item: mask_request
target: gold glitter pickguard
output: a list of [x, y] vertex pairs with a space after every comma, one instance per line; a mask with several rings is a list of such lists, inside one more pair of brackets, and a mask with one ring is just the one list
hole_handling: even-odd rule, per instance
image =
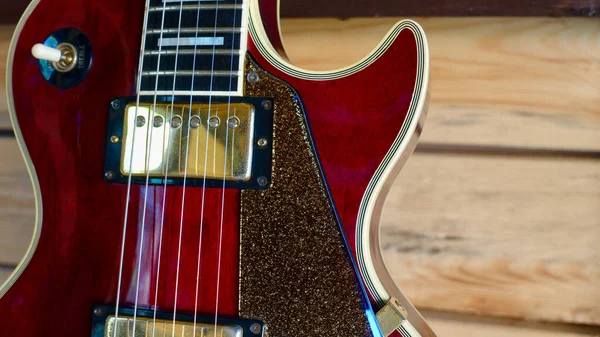
[[280, 337], [342, 336], [347, 337], [372, 336], [361, 302], [361, 292], [347, 248], [324, 182], [301, 105], [294, 91], [286, 84], [262, 71], [248, 57], [246, 71], [258, 73], [260, 80], [255, 84], [246, 83], [245, 96], [262, 96], [274, 98], [274, 149], [272, 187], [263, 191], [243, 191], [241, 209], [240, 296], [240, 316], [263, 320], [268, 327], [269, 336]]

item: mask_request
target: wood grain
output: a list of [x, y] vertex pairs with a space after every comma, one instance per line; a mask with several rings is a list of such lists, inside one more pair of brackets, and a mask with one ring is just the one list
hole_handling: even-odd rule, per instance
[[15, 140], [10, 138], [0, 138], [0, 186], [0, 265], [4, 264], [15, 265], [24, 255], [26, 251], [33, 233], [34, 215], [34, 205], [33, 190], [22, 157]]
[[[507, 18], [421, 18], [417, 21], [422, 24], [428, 37], [431, 55], [431, 103], [422, 142], [446, 143], [581, 150], [600, 150], [600, 20], [591, 19]], [[282, 24], [285, 45], [292, 62], [307, 69], [320, 70], [332, 69], [354, 63], [369, 53], [397, 19], [354, 19], [343, 21], [331, 20], [284, 20]]]
[[[391, 191], [385, 206], [382, 221], [384, 257], [394, 277], [411, 299], [420, 307], [462, 312], [537, 320], [600, 324], [600, 223], [600, 160], [585, 160], [537, 159], [490, 156], [468, 156], [417, 154], [412, 157]], [[0, 231], [1, 263], [16, 264], [24, 253], [31, 237], [33, 218], [33, 199], [30, 185], [14, 140], [0, 138], [0, 154], [9, 160], [0, 166]]]
[[[470, 0], [453, 1], [419, 0], [402, 1], [386, 0], [331, 0], [327, 1], [313, 0], [298, 1], [294, 0], [281, 0], [281, 9], [283, 17], [359, 17], [382, 16], [465, 16], [481, 15], [496, 16], [598, 16], [599, 0], [560, 0], [526, 1], [512, 0], [508, 1]], [[16, 23], [30, 0], [13, 0], [4, 4], [3, 10], [0, 14], [0, 22], [7, 23]]]
[[[431, 50], [431, 105], [422, 142], [431, 143], [540, 148], [547, 149], [600, 151], [600, 20], [575, 18], [567, 19], [537, 18], [424, 18], [418, 20], [424, 27], [428, 36]], [[283, 20], [284, 40], [292, 61], [299, 66], [315, 70], [333, 69], [353, 63], [366, 55], [380, 40], [397, 19], [307, 20]], [[5, 26], [0, 29], [0, 75], [4, 74], [4, 62], [12, 27]], [[4, 97], [0, 101], [0, 128], [9, 126]], [[0, 80], [0, 91], [5, 84]]]
[[383, 16], [518, 16], [597, 16], [600, 2], [593, 0], [589, 1], [579, 0], [545, 0], [541, 1], [497, 0], [458, 0], [452, 1], [418, 0], [399, 1], [393, 0], [331, 0], [327, 1], [313, 0], [296, 1], [292, 0], [282, 0], [281, 5], [283, 16], [298, 17], [360, 17]]
[[484, 317], [458, 314], [429, 311], [421, 311], [428, 322], [440, 337], [454, 336], [473, 337], [478, 337], [482, 336], [489, 337], [569, 337], [600, 336], [600, 327], [575, 326], [573, 325], [525, 322], [524, 321], [503, 319], [493, 319]]
[[600, 187], [600, 160], [567, 160], [535, 159], [489, 156], [468, 156], [419, 154], [411, 158], [387, 199], [382, 220], [383, 254], [394, 278], [416, 304], [422, 307], [507, 317], [592, 324], [600, 324]]

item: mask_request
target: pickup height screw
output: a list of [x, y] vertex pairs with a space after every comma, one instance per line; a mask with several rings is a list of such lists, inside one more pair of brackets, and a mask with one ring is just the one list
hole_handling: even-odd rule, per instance
[[115, 176], [114, 172], [112, 171], [107, 171], [105, 174], [106, 179], [111, 180], [113, 180]]
[[268, 111], [272, 109], [273, 105], [274, 104], [270, 101], [266, 100], [262, 102], [262, 107], [266, 110]]
[[111, 143], [116, 144], [120, 142], [120, 138], [119, 136], [115, 134], [116, 135], [112, 135], [110, 139]]
[[247, 76], [247, 81], [250, 83], [255, 83], [259, 81], [259, 77], [258, 73], [254, 72], [250, 72]]
[[197, 128], [199, 127], [201, 122], [200, 117], [197, 116], [193, 116], [190, 120], [190, 126], [193, 128]]
[[251, 333], [252, 332], [254, 334], [260, 334], [262, 329], [260, 324], [256, 323], [255, 323], [250, 326]]
[[258, 184], [262, 187], [264, 187], [268, 185], [268, 179], [266, 177], [262, 176], [257, 179]]
[[120, 101], [118, 100], [113, 100], [111, 103], [111, 107], [115, 110], [119, 109], [120, 105]]
[[260, 138], [257, 143], [260, 147], [264, 147], [268, 145], [268, 143], [267, 139], [263, 138]]
[[103, 316], [104, 312], [102, 308], [97, 308], [95, 309], [94, 310], [94, 314], [97, 316]]

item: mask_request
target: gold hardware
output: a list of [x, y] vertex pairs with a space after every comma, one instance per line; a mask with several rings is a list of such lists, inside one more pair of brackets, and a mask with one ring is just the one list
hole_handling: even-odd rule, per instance
[[68, 72], [74, 69], [77, 63], [78, 58], [78, 54], [76, 48], [72, 44], [66, 43], [62, 43], [58, 45], [55, 48], [61, 51], [62, 55], [61, 59], [57, 62], [52, 62], [53, 67], [58, 71], [63, 73]]
[[[185, 337], [194, 335], [199, 337], [212, 336], [216, 335], [220, 337], [243, 337], [243, 328], [239, 326], [229, 326], [217, 325], [215, 330], [215, 324], [205, 324], [197, 323], [194, 330], [194, 322], [183, 322], [177, 321], [174, 326], [173, 321], [161, 320], [157, 320], [155, 325], [152, 318], [145, 318], [137, 317], [135, 321], [135, 328], [136, 326], [135, 336], [171, 337], [171, 336], [180, 337]], [[105, 337], [133, 337], [133, 332], [134, 321], [133, 317], [121, 317], [109, 316], [106, 321]], [[119, 334], [115, 335], [115, 330]]]
[[407, 319], [406, 317], [408, 316], [406, 311], [395, 298], [390, 298], [387, 304], [376, 314], [379, 325], [384, 337], [385, 336], [389, 336], [401, 326]]
[[110, 139], [111, 143], [115, 144], [120, 142], [120, 137], [117, 135], [112, 135]]
[[[193, 178], [224, 179], [231, 181], [250, 181], [251, 175], [255, 111], [253, 105], [240, 103], [232, 104], [212, 103], [208, 112], [208, 104], [195, 104], [191, 107], [187, 104], [157, 104], [154, 110], [150, 104], [140, 105], [137, 109], [135, 104], [128, 105], [125, 110], [124, 133], [122, 139], [122, 154], [120, 168], [122, 175], [145, 176], [149, 170], [150, 177], [183, 178], [186, 173], [188, 178]], [[149, 141], [150, 143], [148, 157], [147, 152]]]

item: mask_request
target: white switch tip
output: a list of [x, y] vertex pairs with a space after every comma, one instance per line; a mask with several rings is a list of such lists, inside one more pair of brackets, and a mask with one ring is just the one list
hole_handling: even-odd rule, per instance
[[38, 43], [32, 47], [32, 54], [36, 59], [49, 61], [52, 62], [59, 62], [62, 57], [62, 53], [60, 50]]

